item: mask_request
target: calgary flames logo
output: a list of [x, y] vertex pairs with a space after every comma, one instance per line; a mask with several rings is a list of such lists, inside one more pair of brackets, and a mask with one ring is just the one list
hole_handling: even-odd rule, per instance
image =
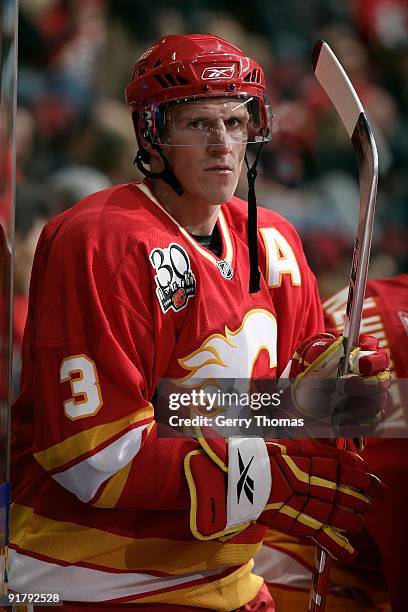
[[240, 327], [233, 332], [225, 325], [225, 335], [217, 333], [212, 335], [202, 343], [200, 347], [189, 355], [179, 360], [180, 365], [190, 372], [178, 382], [183, 386], [188, 387], [198, 386], [196, 381], [200, 381], [200, 387], [207, 384], [212, 385], [216, 384], [218, 388], [228, 386], [230, 381], [223, 383], [223, 379], [231, 379], [236, 378], [248, 381], [248, 389], [255, 364], [261, 351], [265, 349], [269, 355], [269, 367], [274, 368], [277, 363], [277, 325], [275, 317], [269, 312], [263, 309], [253, 309], [246, 314]]
[[184, 288], [180, 288], [172, 297], [172, 299], [174, 306], [176, 310], [180, 309], [184, 304], [185, 303], [187, 298], [186, 294], [186, 290]]

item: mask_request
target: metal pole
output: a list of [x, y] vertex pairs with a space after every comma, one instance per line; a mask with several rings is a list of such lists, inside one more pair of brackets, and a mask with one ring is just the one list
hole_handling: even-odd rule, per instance
[[10, 489], [10, 412], [12, 387], [11, 382], [13, 290], [13, 265], [14, 213], [15, 187], [15, 145], [16, 111], [17, 51], [18, 0], [0, 0], [0, 595], [7, 594], [7, 566], [8, 520]]

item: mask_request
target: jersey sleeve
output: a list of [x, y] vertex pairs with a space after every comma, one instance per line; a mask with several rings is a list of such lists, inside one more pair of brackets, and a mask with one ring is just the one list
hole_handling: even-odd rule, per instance
[[[188, 486], [185, 481], [183, 463], [186, 454], [199, 445], [194, 440], [185, 438], [168, 439], [159, 435], [151, 402], [161, 364], [156, 363], [157, 322], [154, 315], [147, 262], [141, 255], [136, 244], [129, 244], [124, 251], [110, 239], [104, 246], [99, 236], [97, 248], [42, 236], [35, 260], [30, 298], [28, 327], [24, 346], [25, 362], [32, 364], [23, 371], [22, 393], [14, 408], [16, 412], [31, 404], [35, 413], [33, 439], [33, 457], [51, 478], [83, 502], [100, 507], [179, 508], [189, 506]], [[167, 330], [161, 329], [160, 342]]]

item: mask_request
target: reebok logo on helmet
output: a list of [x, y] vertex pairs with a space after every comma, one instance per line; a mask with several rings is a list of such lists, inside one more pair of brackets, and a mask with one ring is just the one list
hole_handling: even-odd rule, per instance
[[202, 81], [203, 80], [224, 79], [228, 79], [232, 78], [234, 74], [234, 70], [235, 66], [230, 64], [230, 66], [226, 66], [206, 67], [203, 71], [201, 77]]

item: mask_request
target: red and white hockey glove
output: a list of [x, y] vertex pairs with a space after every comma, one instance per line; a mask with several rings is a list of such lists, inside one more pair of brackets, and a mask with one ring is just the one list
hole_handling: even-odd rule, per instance
[[307, 439], [265, 441], [258, 438], [231, 438], [228, 444], [223, 438], [199, 439], [203, 449], [190, 452], [185, 459], [185, 470], [191, 496], [190, 527], [196, 538], [205, 540], [216, 538], [242, 531], [254, 522], [297, 536], [312, 538], [334, 557], [348, 562], [356, 553], [347, 538], [347, 534], [354, 534], [361, 529], [372, 500], [384, 497], [385, 488], [376, 477], [370, 474], [367, 464], [356, 454], [323, 445], [316, 441]]
[[[389, 359], [387, 352], [380, 347], [377, 338], [361, 335], [359, 345], [350, 355], [349, 361], [350, 373], [340, 379], [341, 383], [336, 382], [337, 372], [339, 363], [344, 354], [343, 337], [336, 338], [330, 334], [321, 333], [306, 340], [297, 348], [286, 374], [294, 381], [291, 388], [292, 401], [303, 414], [324, 420], [329, 418], [337, 424], [373, 425], [382, 418], [388, 399], [387, 390], [390, 384]], [[331, 404], [330, 394], [336, 384], [337, 394], [335, 403]], [[318, 381], [332, 379], [332, 384]]]

